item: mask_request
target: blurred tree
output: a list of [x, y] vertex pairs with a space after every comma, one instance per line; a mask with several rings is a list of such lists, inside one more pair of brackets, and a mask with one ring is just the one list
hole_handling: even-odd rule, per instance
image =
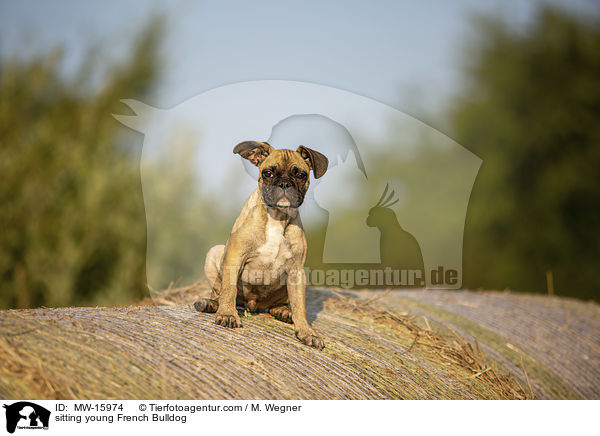
[[0, 76], [0, 308], [20, 308], [44, 305], [53, 306], [80, 304], [119, 304], [139, 298], [145, 291], [145, 260], [146, 226], [139, 177], [139, 157], [122, 144], [124, 128], [110, 114], [123, 111], [120, 98], [144, 98], [150, 92], [159, 72], [158, 43], [162, 33], [160, 22], [153, 21], [139, 35], [125, 61], [107, 72], [102, 83], [91, 86], [88, 79], [95, 72], [97, 56], [92, 50], [77, 77], [67, 78], [58, 71], [61, 59], [59, 52], [33, 60], [8, 59], [1, 63]]
[[[159, 151], [152, 157], [146, 155], [141, 165], [147, 229], [146, 274], [149, 286], [153, 289], [160, 290], [173, 286], [178, 287], [192, 284], [204, 276], [204, 262], [206, 254], [213, 245], [225, 243], [235, 219], [235, 212], [222, 207], [222, 199], [214, 195], [207, 189], [202, 187], [197, 177], [198, 168], [193, 162], [197, 162], [199, 133], [194, 126], [183, 123], [170, 130]], [[229, 181], [235, 180], [233, 174]]]
[[600, 179], [597, 172], [600, 166], [600, 29], [598, 15], [582, 17], [545, 6], [530, 26], [520, 33], [496, 19], [479, 19], [480, 38], [468, 55], [466, 88], [457, 100], [452, 111], [453, 137], [484, 160], [472, 193], [465, 232], [464, 287], [509, 288], [525, 291], [546, 292], [546, 271], [552, 271], [556, 293], [578, 297], [600, 299], [600, 285], [597, 277], [600, 246]]

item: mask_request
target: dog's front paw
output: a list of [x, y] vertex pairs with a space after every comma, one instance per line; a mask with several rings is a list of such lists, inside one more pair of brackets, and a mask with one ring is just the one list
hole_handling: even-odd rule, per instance
[[240, 318], [237, 312], [228, 312], [224, 311], [222, 312], [218, 310], [216, 313], [215, 323], [222, 326], [232, 328], [238, 328], [242, 326]]
[[323, 349], [325, 345], [323, 339], [319, 336], [311, 329], [307, 330], [296, 330], [295, 334], [298, 339], [303, 343], [307, 345], [315, 348], [319, 350]]

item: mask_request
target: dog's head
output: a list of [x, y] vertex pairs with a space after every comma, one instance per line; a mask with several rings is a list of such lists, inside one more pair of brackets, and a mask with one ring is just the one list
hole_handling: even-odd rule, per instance
[[233, 151], [251, 162], [259, 168], [259, 177], [258, 182], [263, 201], [267, 206], [281, 208], [297, 208], [302, 204], [309, 185], [309, 170], [313, 171], [315, 178], [319, 178], [326, 172], [328, 165], [328, 159], [320, 153], [303, 146], [299, 146], [296, 151], [285, 149], [275, 149], [265, 142], [246, 141], [237, 145]]

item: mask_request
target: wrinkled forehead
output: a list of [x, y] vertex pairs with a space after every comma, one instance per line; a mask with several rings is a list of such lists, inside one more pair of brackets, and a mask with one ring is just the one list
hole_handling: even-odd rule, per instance
[[308, 165], [298, 152], [292, 150], [286, 149], [277, 149], [270, 153], [268, 157], [263, 161], [262, 167], [274, 166], [275, 165], [282, 169], [286, 169], [290, 168], [294, 166], [301, 168], [307, 171], [309, 170]]

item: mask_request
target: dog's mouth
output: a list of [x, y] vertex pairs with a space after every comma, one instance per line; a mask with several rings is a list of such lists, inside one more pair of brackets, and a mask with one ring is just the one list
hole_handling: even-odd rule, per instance
[[285, 196], [283, 196], [277, 201], [276, 205], [280, 207], [291, 207], [292, 205], [291, 201]]
[[297, 194], [296, 195], [285, 193], [275, 200], [272, 204], [266, 203], [272, 206], [282, 208], [298, 208], [302, 202]]
[[295, 189], [283, 189], [275, 187], [265, 187], [262, 192], [264, 203], [271, 207], [284, 208], [297, 208], [303, 203], [303, 196]]

